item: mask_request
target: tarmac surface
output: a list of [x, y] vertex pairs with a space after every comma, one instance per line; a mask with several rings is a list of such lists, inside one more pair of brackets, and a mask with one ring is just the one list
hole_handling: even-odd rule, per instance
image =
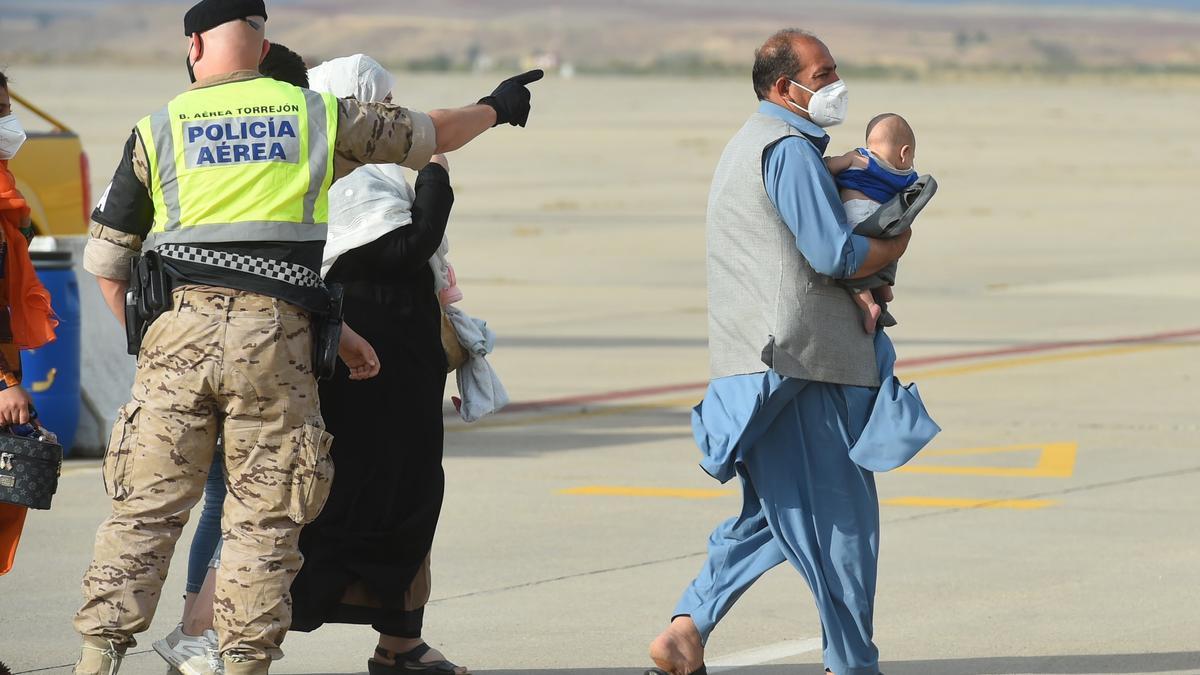
[[[867, 118], [886, 108], [903, 112], [918, 130], [918, 167], [937, 176], [942, 190], [922, 219], [900, 270], [893, 331], [904, 381], [915, 381], [943, 432], [909, 467], [878, 476], [883, 526], [875, 636], [887, 675], [1200, 673], [1200, 322], [1193, 309], [1200, 298], [1199, 243], [1186, 201], [1200, 175], [1193, 117], [1183, 111], [1200, 109], [1200, 91], [1145, 88], [1145, 116], [1131, 152], [1122, 115], [1105, 105], [1111, 90], [1102, 86], [858, 84], [854, 88], [853, 119], [835, 132], [834, 150], [853, 147]], [[665, 624], [680, 593], [701, 564], [708, 531], [740, 508], [737, 486], [716, 484], [699, 469], [688, 416], [707, 379], [703, 243], [704, 196], [717, 153], [750, 108], [748, 83], [587, 80], [550, 81], [529, 130], [503, 130], [450, 160], [459, 195], [451, 235], [467, 310], [488, 319], [501, 338], [494, 362], [516, 401], [509, 411], [469, 427], [447, 416], [447, 495], [434, 555], [434, 595], [426, 613], [425, 637], [454, 661], [486, 674], [641, 675], [648, 643]], [[14, 572], [0, 580], [0, 657], [17, 673], [67, 673], [78, 652], [70, 623], [96, 527], [107, 511], [96, 459], [67, 462], [53, 510], [31, 514]], [[708, 669], [757, 675], [821, 673], [819, 624], [807, 589], [796, 571], [781, 565], [747, 592], [708, 642]], [[330, 626], [312, 634], [290, 634], [273, 673], [363, 673], [374, 639], [366, 627]], [[162, 673], [166, 667], [148, 647], [179, 620], [187, 545], [180, 545], [155, 624], [127, 659], [121, 673]], [[447, 103], [482, 82], [413, 80], [417, 108]], [[1157, 171], [1167, 150], [1183, 160], [1178, 171]], [[124, 138], [128, 128], [111, 125], [90, 131]]]

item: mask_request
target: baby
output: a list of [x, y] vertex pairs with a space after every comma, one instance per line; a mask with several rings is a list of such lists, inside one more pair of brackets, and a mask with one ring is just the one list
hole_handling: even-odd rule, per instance
[[[849, 223], [855, 226], [868, 218], [885, 203], [918, 181], [918, 176], [913, 166], [915, 151], [915, 135], [910, 125], [898, 114], [886, 113], [877, 116], [869, 122], [866, 132], [866, 148], [859, 148], [841, 156], [825, 158], [825, 162], [838, 187]], [[846, 280], [844, 284], [864, 313], [864, 327], [868, 333], [874, 334], [877, 325], [888, 326], [895, 324], [895, 320], [886, 312], [884, 304], [892, 299], [891, 286], [873, 278], [864, 284], [856, 284], [854, 280]]]

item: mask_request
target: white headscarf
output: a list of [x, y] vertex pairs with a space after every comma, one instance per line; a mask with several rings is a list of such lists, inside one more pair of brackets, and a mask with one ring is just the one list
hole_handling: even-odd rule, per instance
[[351, 56], [332, 59], [310, 69], [308, 73], [310, 89], [314, 91], [331, 93], [339, 98], [354, 98], [362, 102], [382, 102], [393, 90], [395, 83], [394, 77], [376, 61], [370, 57], [362, 54], [356, 54]]
[[[327, 275], [339, 256], [412, 222], [411, 206], [416, 193], [406, 179], [402, 168], [398, 165], [380, 164], [360, 167], [333, 184], [329, 191], [329, 230], [322, 263], [322, 276]], [[370, 56], [357, 54], [327, 61], [309, 71], [310, 90], [335, 94], [340, 98], [352, 97], [362, 102], [382, 102], [394, 86], [394, 77]]]

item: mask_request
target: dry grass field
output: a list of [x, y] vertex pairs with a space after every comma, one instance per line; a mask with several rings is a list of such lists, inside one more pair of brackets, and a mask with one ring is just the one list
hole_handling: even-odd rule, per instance
[[[272, 7], [269, 36], [314, 58], [326, 58], [354, 47], [394, 65], [438, 58], [460, 66], [468, 64], [468, 52], [512, 62], [544, 50], [585, 68], [673, 68], [738, 67], [770, 31], [792, 24], [814, 31], [829, 41], [844, 64], [922, 72], [932, 69], [982, 69], [1032, 67], [1056, 72], [1100, 68], [1169, 67], [1195, 71], [1200, 60], [1200, 13], [1163, 7], [1164, 3], [1111, 2], [1062, 4], [1039, 2], [909, 2], [878, 0], [815, 0], [798, 4], [775, 0], [744, 0], [735, 4], [718, 0], [554, 0], [410, 0], [295, 0]], [[152, 64], [182, 60], [181, 15], [186, 2], [165, 0], [0, 0], [0, 63], [109, 62]]]

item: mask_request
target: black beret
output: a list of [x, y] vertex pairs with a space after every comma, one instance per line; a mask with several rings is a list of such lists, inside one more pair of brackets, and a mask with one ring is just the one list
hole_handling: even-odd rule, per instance
[[186, 13], [184, 20], [184, 36], [190, 36], [196, 33], [202, 33], [228, 22], [254, 16], [267, 17], [264, 0], [201, 0]]

